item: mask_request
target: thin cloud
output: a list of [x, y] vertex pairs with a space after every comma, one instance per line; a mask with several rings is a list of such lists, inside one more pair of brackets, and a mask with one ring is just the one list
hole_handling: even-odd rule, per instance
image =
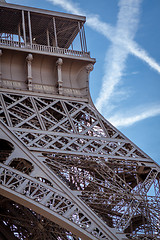
[[[108, 119], [114, 126], [119, 127], [124, 127], [132, 125], [137, 122], [144, 120], [148, 118], [154, 117], [160, 115], [160, 105], [158, 106], [152, 106], [151, 108], [142, 110], [134, 110], [134, 113], [127, 117], [126, 118], [126, 114], [124, 115], [120, 113], [118, 114], [116, 114]], [[135, 113], [136, 111], [136, 115]]]

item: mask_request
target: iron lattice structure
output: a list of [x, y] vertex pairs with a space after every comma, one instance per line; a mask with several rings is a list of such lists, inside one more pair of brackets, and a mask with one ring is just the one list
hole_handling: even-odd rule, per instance
[[[61, 50], [53, 46], [45, 46], [45, 40], [42, 47], [38, 42], [33, 45], [31, 41], [25, 45], [25, 33], [31, 37], [31, 24], [39, 17], [50, 23], [51, 15], [44, 16], [44, 9], [41, 14], [32, 9], [1, 3], [3, 13], [7, 14], [16, 11], [19, 20], [22, 10], [22, 20], [19, 24], [19, 45], [14, 39], [16, 31], [10, 31], [15, 25], [3, 23], [1, 37], [0, 72], [1, 87], [0, 98], [0, 125], [1, 129], [0, 148], [0, 184], [1, 192], [0, 201], [1, 205], [0, 238], [4, 240], [29, 239], [61, 240], [66, 239], [76, 240], [98, 239], [105, 240], [120, 239], [155, 240], [160, 239], [160, 167], [147, 155], [100, 115], [90, 99], [88, 87], [88, 76], [93, 67], [94, 60], [83, 50], [86, 45], [83, 24], [85, 19], [75, 16], [72, 26], [72, 15], [55, 17], [57, 13], [53, 13], [55, 20], [48, 30], [43, 32], [42, 37], [48, 36], [48, 45], [51, 40], [51, 36], [62, 44], [64, 35], [69, 34], [71, 44], [77, 33], [76, 21], [81, 22], [77, 25], [80, 32], [80, 40], [82, 48], [82, 52], [66, 49]], [[71, 25], [68, 34], [65, 22], [68, 16]], [[50, 61], [55, 68], [51, 71], [49, 67]], [[4, 38], [8, 34], [13, 38], [9, 40]], [[36, 28], [33, 27], [33, 33], [37, 36]], [[56, 25], [61, 35], [56, 34]], [[10, 73], [6, 70], [10, 63]], [[67, 80], [67, 73], [70, 77], [70, 81]], [[40, 69], [41, 75], [36, 72]], [[39, 50], [34, 50], [37, 45]], [[30, 45], [30, 53], [27, 52]], [[51, 76], [50, 85], [48, 80]], [[24, 62], [23, 67], [20, 61]], [[35, 87], [39, 84], [39, 88]]]

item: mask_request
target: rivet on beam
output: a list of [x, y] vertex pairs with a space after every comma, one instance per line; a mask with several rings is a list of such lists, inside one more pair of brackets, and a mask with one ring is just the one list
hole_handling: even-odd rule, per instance
[[61, 67], [63, 63], [63, 62], [62, 58], [58, 58], [58, 60], [56, 62], [57, 66], [58, 78], [58, 93], [62, 95], [63, 94], [63, 90], [62, 83], [63, 85], [62, 75], [62, 71]]
[[32, 91], [33, 90], [32, 81], [32, 65], [31, 64], [33, 59], [33, 55], [32, 54], [28, 54], [27, 58], [26, 56], [27, 66], [27, 79], [28, 87], [29, 91]]

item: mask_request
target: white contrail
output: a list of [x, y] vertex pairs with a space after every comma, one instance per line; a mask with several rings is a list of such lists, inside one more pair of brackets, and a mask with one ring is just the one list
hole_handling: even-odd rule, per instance
[[148, 64], [148, 65], [159, 73], [160, 73], [160, 66], [154, 59], [150, 57], [146, 51], [141, 48], [138, 44], [133, 41], [129, 39], [125, 39], [119, 38], [121, 39], [115, 39], [114, 34], [115, 36], [115, 28], [108, 24], [100, 20], [99, 16], [95, 15], [88, 14], [84, 11], [79, 8], [76, 4], [70, 1], [66, 0], [46, 0], [49, 1], [55, 5], [61, 6], [62, 8], [71, 13], [79, 15], [83, 15], [87, 16], [87, 19], [86, 24], [95, 30], [103, 35], [112, 42], [114, 43], [121, 44], [125, 48], [127, 48], [130, 52], [130, 53], [139, 58]]
[[128, 51], [125, 49], [118, 46], [111, 46], [106, 54], [106, 61], [105, 66], [106, 66], [104, 75], [102, 81], [102, 85], [99, 96], [97, 99], [95, 104], [98, 110], [103, 114], [102, 110], [105, 104], [105, 114], [109, 112], [110, 108], [109, 100], [111, 100], [111, 98], [114, 92], [116, 85], [119, 83], [123, 73], [123, 71], [125, 67], [125, 62], [128, 55]]
[[[158, 106], [153, 106], [150, 108], [146, 110], [143, 110], [139, 111], [135, 110], [134, 109], [133, 114], [129, 115], [131, 116], [126, 117], [126, 114], [116, 114], [108, 119], [114, 126], [119, 127], [124, 127], [129, 126], [135, 123], [151, 117], [154, 117], [160, 115], [160, 105]], [[137, 112], [138, 112], [140, 113], [137, 114]], [[136, 112], [136, 115], [135, 113]]]
[[[85, 12], [80, 9], [79, 6], [72, 2], [67, 0], [47, 0], [55, 4], [60, 6], [64, 9], [71, 13], [79, 15], [87, 15], [87, 20], [86, 24], [95, 30], [103, 35], [112, 42], [113, 46], [107, 51], [105, 59], [105, 71], [103, 79], [102, 89], [96, 103], [97, 108], [102, 112], [102, 106], [106, 103], [105, 113], [112, 108], [111, 103], [107, 105], [108, 101], [112, 98], [115, 88], [118, 84], [123, 74], [123, 71], [125, 67], [125, 63], [127, 56], [129, 53], [137, 57], [148, 64], [148, 65], [159, 73], [160, 73], [160, 65], [152, 58], [148, 54], [145, 50], [140, 47], [137, 43], [133, 41], [133, 39], [137, 26], [137, 21], [139, 13], [137, 6], [141, 2], [136, 0], [124, 1], [120, 1], [121, 11], [123, 6], [123, 14], [119, 14], [119, 20], [118, 18], [119, 26], [119, 31], [117, 34], [117, 26], [116, 28], [100, 20], [100, 17], [97, 15], [89, 15]], [[132, 124], [136, 121], [140, 121], [140, 117], [137, 116], [129, 118], [124, 118], [120, 119], [120, 115], [117, 117], [121, 123], [121, 126], [129, 123]], [[127, 14], [129, 20], [129, 16], [130, 17], [128, 13], [127, 6], [130, 2], [132, 6], [131, 12], [128, 12], [132, 15], [132, 23], [129, 25], [126, 20], [126, 24], [125, 26], [126, 14]], [[150, 116], [146, 114], [144, 119]], [[139, 114], [139, 116], [143, 117], [143, 114]], [[126, 34], [123, 33], [126, 29]], [[112, 123], [118, 122], [117, 120]], [[156, 113], [159, 114], [159, 112]]]
[[146, 51], [139, 47], [137, 43], [131, 41], [128, 45], [127, 47], [130, 52], [131, 53], [136, 56], [140, 59], [147, 63], [148, 65], [159, 73], [160, 73], [160, 66], [154, 59], [150, 57]]
[[[96, 106], [100, 112], [102, 112], [103, 106], [106, 105], [105, 110], [105, 114], [106, 112], [107, 106], [109, 106], [109, 102], [108, 102], [111, 98], [116, 86], [120, 81], [125, 67], [125, 63], [129, 53], [129, 50], [121, 46], [117, 40], [117, 44], [113, 43], [108, 52], [106, 56], [106, 70], [103, 79], [102, 87], [99, 96], [96, 101]], [[130, 1], [126, 0], [121, 0], [119, 4], [120, 10], [119, 10], [117, 23], [115, 35], [115, 39], [133, 39], [137, 29], [139, 16], [139, 12], [141, 0], [134, 0]]]

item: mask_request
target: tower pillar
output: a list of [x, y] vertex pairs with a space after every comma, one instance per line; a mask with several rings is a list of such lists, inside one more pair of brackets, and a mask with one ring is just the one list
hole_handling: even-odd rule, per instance
[[[159, 206], [160, 194], [160, 166], [137, 146], [103, 117], [96, 109], [91, 98], [89, 88], [89, 76], [94, 67], [95, 61], [87, 50], [84, 28], [85, 17], [5, 3], [1, 0], [0, 5], [0, 127], [0, 209], [1, 213], [0, 228], [0, 239], [37, 239], [42, 240], [53, 239], [90, 240], [159, 239], [160, 234], [159, 223], [160, 210]], [[75, 48], [75, 43], [80, 39], [79, 46]], [[153, 191], [153, 196], [148, 195]]]

